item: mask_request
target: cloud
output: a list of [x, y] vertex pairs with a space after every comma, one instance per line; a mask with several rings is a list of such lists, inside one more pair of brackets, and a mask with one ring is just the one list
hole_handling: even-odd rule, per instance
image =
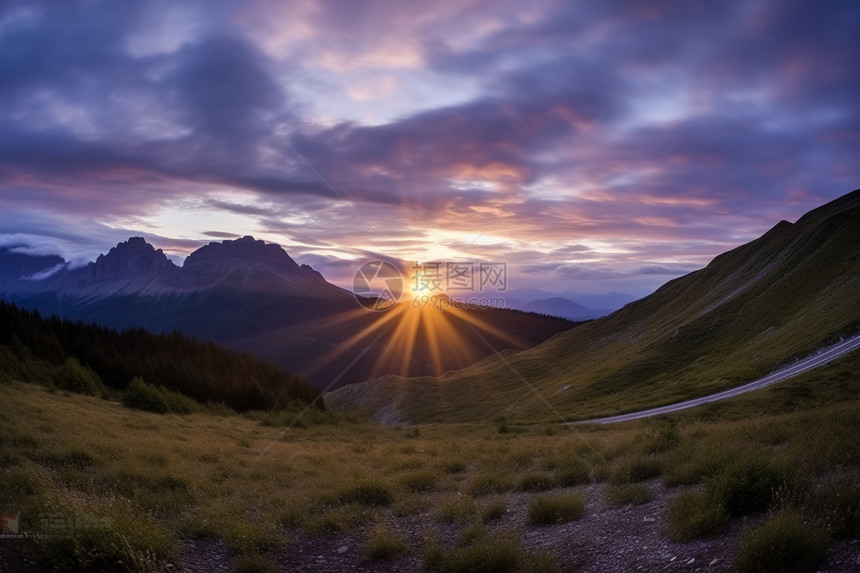
[[[631, 0], [584, 4], [549, 0], [530, 2], [438, 2], [431, 11], [419, 4], [380, 0], [345, 5], [341, 2], [189, 2], [178, 5], [138, 0], [117, 5], [97, 2], [5, 2], [0, 15], [0, 234], [49, 241], [68, 256], [89, 257], [132, 235], [148, 230], [178, 257], [210, 237], [261, 235], [338, 272], [365, 253], [387, 253], [390, 257], [498, 255], [557, 281], [657, 280], [695, 268], [719, 252], [757, 236], [780, 219], [791, 219], [860, 185], [860, 71], [853, 56], [860, 51], [860, 8], [855, 2], [745, 1], [682, 4]], [[158, 213], [189, 203], [254, 228], [236, 228], [208, 219], [192, 239], [187, 229], [151, 225]]]
[[241, 236], [234, 233], [218, 231], [206, 231], [201, 234], [209, 237], [225, 239], [233, 239], [238, 238]]
[[50, 277], [69, 266], [67, 263], [60, 263], [44, 271], [39, 272], [27, 277], [22, 277], [26, 280], [31, 280], [36, 281], [43, 280]]

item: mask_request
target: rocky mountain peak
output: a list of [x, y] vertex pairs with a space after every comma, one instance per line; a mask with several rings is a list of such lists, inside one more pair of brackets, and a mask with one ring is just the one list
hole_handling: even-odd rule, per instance
[[119, 243], [106, 254], [99, 255], [95, 262], [88, 264], [87, 272], [93, 280], [113, 280], [133, 278], [143, 275], [161, 275], [178, 271], [177, 267], [169, 260], [161, 249], [156, 249], [141, 237], [131, 237], [127, 241]]
[[251, 236], [245, 236], [239, 239], [212, 242], [189, 255], [184, 264], [183, 269], [187, 272], [197, 271], [215, 264], [228, 264], [232, 266], [243, 267], [250, 265], [259, 265], [277, 272], [295, 273], [299, 271], [300, 267], [287, 253], [281, 246], [273, 243], [266, 243]]

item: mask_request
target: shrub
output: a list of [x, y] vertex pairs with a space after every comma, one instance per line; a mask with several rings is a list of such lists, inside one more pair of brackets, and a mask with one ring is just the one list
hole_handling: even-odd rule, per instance
[[529, 507], [528, 515], [530, 523], [537, 525], [548, 525], [573, 521], [580, 518], [584, 513], [585, 505], [584, 496], [580, 492], [551, 496], [544, 496], [533, 499]]
[[642, 505], [653, 500], [653, 493], [650, 487], [646, 485], [638, 483], [633, 483], [629, 484], [621, 484], [617, 485], [611, 484], [605, 487], [603, 493], [603, 497], [608, 505], [617, 507], [629, 505]]
[[178, 392], [172, 391], [161, 386], [157, 388], [161, 393], [165, 403], [169, 412], [177, 414], [190, 414], [202, 410], [201, 405], [191, 398]]
[[783, 472], [769, 459], [749, 457], [736, 461], [707, 481], [706, 486], [707, 495], [714, 504], [720, 504], [732, 516], [764, 512], [771, 506], [776, 492], [785, 486], [787, 480]]
[[156, 387], [147, 383], [140, 377], [135, 377], [124, 392], [123, 399], [123, 404], [128, 407], [157, 413], [164, 414], [168, 412], [168, 405], [162, 392]]
[[382, 524], [377, 524], [373, 529], [371, 534], [364, 547], [363, 552], [365, 557], [369, 560], [386, 560], [391, 559], [407, 551], [407, 545], [400, 537], [392, 532]]
[[104, 389], [104, 385], [99, 377], [91, 368], [81, 365], [79, 361], [73, 357], [67, 357], [63, 365], [58, 368], [53, 379], [55, 386], [60, 389], [83, 394], [94, 395], [100, 395]]
[[715, 504], [705, 493], [689, 492], [677, 496], [670, 502], [667, 513], [668, 525], [668, 536], [675, 541], [685, 542], [696, 538], [709, 536], [721, 532], [728, 522], [728, 518], [722, 504]]
[[783, 511], [773, 516], [763, 525], [757, 529], [748, 531], [742, 539], [735, 563], [738, 570], [742, 573], [764, 573], [775, 571], [786, 573], [802, 573], [815, 571], [820, 563], [825, 559], [828, 548], [827, 536], [818, 529], [805, 524], [801, 515], [793, 511]]

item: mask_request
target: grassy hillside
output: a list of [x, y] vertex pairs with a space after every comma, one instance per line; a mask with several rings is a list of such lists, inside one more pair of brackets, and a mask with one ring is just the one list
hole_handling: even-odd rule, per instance
[[329, 405], [388, 420], [413, 422], [482, 420], [498, 417], [533, 420], [577, 419], [621, 413], [704, 395], [751, 380], [860, 328], [860, 191], [856, 191], [809, 213], [793, 224], [783, 221], [758, 239], [715, 258], [706, 268], [669, 282], [653, 294], [602, 319], [581, 325], [532, 349], [517, 353], [503, 352], [466, 369], [441, 376], [407, 379], [391, 376], [348, 387], [327, 395]]
[[521, 425], [497, 423], [393, 428], [335, 419], [328, 425], [298, 424], [272, 414], [160, 416], [85, 395], [55, 392], [0, 377], [0, 511], [20, 517], [20, 531], [44, 535], [39, 539], [3, 539], [0, 545], [0, 569], [7, 571], [160, 571], [168, 564], [192, 566], [195, 570], [276, 571], [315, 570], [380, 570], [473, 571], [489, 563], [504, 571], [553, 571], [662, 570], [672, 558], [717, 564], [712, 571], [755, 571], [754, 563], [791, 564], [798, 571], [814, 571], [827, 558], [827, 571], [851, 571], [857, 551], [842, 552], [860, 532], [860, 454], [856, 433], [860, 396], [857, 391], [860, 354], [853, 354], [813, 372], [761, 391], [673, 416], [610, 426]]

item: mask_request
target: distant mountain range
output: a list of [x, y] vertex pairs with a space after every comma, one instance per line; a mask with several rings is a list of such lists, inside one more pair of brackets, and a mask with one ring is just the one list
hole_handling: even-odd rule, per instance
[[[538, 308], [544, 308], [554, 311], [548, 313], [581, 321], [583, 317], [596, 318], [607, 315], [640, 298], [626, 293], [614, 292], [595, 294], [570, 291], [555, 293], [539, 289], [527, 288], [510, 290], [505, 293], [505, 299], [508, 307], [523, 310], [532, 305]], [[553, 300], [546, 304], [547, 300]]]
[[182, 267], [176, 266], [161, 250], [157, 250], [141, 237], [132, 237], [85, 266], [72, 269], [59, 256], [33, 256], [16, 252], [9, 248], [0, 248], [0, 289], [7, 293], [24, 294], [49, 292], [79, 303], [90, 303], [112, 297], [133, 295], [157, 297], [197, 292], [213, 288], [227, 280], [253, 280], [255, 291], [269, 286], [283, 294], [303, 295], [312, 291], [316, 297], [343, 297], [347, 292], [327, 282], [321, 274], [306, 265], [298, 265], [279, 245], [267, 244], [247, 236], [241, 239], [206, 245], [189, 255]]
[[794, 224], [782, 220], [759, 239], [718, 256], [705, 268], [668, 282], [651, 295], [629, 304], [606, 317], [580, 325], [533, 348], [519, 352], [507, 352], [437, 378], [406, 378], [390, 376], [341, 389], [326, 396], [327, 404], [393, 422], [470, 421], [504, 416], [516, 419], [558, 421], [567, 417], [584, 418], [634, 411], [722, 390], [753, 379], [860, 330], [860, 189], [807, 213]]
[[330, 283], [310, 266], [297, 264], [281, 247], [248, 237], [209, 244], [190, 254], [180, 268], [141, 237], [132, 237], [85, 266], [72, 269], [60, 256], [32, 256], [12, 247], [0, 247], [0, 297], [47, 314], [119, 328], [142, 327], [157, 333], [176, 330], [256, 355], [286, 369], [300, 374], [318, 387], [335, 387], [385, 374], [435, 375], [468, 365], [501, 349], [526, 349], [574, 325], [569, 320], [503, 309], [481, 309], [423, 312], [410, 310], [408, 303], [383, 313], [368, 311], [357, 303], [352, 293]]
[[506, 308], [555, 316], [562, 317], [578, 321], [594, 319], [604, 316], [610, 313], [610, 309], [593, 310], [567, 298], [559, 297], [542, 298], [529, 301], [525, 301], [514, 298], [505, 297]]

